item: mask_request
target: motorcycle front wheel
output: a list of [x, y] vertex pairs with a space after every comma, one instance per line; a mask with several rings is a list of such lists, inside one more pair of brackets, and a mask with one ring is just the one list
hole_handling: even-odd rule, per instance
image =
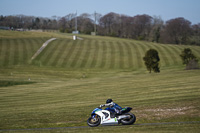
[[130, 125], [134, 123], [135, 123], [136, 119], [136, 116], [134, 114], [130, 113], [127, 113], [123, 115], [129, 115], [130, 117], [130, 119], [122, 119], [121, 122], [123, 125]]
[[100, 125], [101, 120], [99, 116], [97, 114], [96, 117], [92, 118], [94, 117], [89, 117], [87, 121], [87, 124], [91, 127], [95, 127], [99, 125]]

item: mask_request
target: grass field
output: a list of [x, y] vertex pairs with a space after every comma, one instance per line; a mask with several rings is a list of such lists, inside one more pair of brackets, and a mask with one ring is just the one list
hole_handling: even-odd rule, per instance
[[[0, 31], [0, 81], [21, 82], [21, 83], [30, 81], [34, 84], [24, 84], [5, 87], [5, 86], [0, 87], [0, 133], [2, 129], [18, 129], [37, 128], [58, 127], [87, 126], [86, 121], [93, 109], [103, 103], [108, 98], [112, 98], [120, 105], [124, 107], [127, 106], [133, 107], [132, 113], [136, 115], [137, 119], [136, 123], [184, 122], [191, 121], [200, 121], [200, 70], [195, 70], [185, 71], [179, 55], [184, 48], [191, 48], [195, 55], [200, 59], [200, 47], [194, 46], [157, 44], [132, 40], [104, 37], [96, 37], [81, 35], [84, 40], [72, 41], [70, 34], [51, 33], [21, 32]], [[137, 126], [123, 127], [125, 126], [75, 129], [42, 130], [41, 132], [110, 132], [114, 132], [118, 131], [123, 132], [160, 132], [164, 131], [175, 132], [180, 131], [185, 132], [190, 131], [196, 132], [200, 131], [200, 124], [176, 124], [178, 125]], [[150, 74], [146, 71], [142, 58], [149, 47], [158, 50], [161, 61], [161, 73], [157, 74], [154, 73]], [[59, 38], [51, 42], [45, 49], [36, 59], [31, 61], [31, 57], [42, 45], [47, 40], [53, 37]], [[27, 131], [17, 131], [21, 133]]]

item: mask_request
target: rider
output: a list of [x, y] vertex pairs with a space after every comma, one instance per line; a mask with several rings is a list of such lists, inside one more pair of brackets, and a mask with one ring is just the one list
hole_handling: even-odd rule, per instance
[[103, 104], [99, 106], [101, 107], [105, 107], [103, 106], [108, 107], [110, 107], [112, 111], [113, 110], [114, 110], [116, 114], [121, 114], [121, 109], [123, 108], [118, 105], [119, 104], [114, 103], [112, 99], [107, 99], [106, 104]]

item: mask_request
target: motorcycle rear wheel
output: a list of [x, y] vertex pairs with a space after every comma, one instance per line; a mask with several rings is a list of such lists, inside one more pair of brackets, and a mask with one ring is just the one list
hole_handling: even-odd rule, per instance
[[121, 122], [123, 125], [129, 125], [134, 124], [136, 120], [136, 116], [134, 114], [130, 113], [126, 113], [123, 115], [130, 115], [130, 119], [122, 119]]
[[98, 115], [96, 119], [95, 119], [91, 117], [88, 118], [87, 123], [90, 127], [95, 127], [99, 125], [100, 125], [101, 121], [100, 117]]

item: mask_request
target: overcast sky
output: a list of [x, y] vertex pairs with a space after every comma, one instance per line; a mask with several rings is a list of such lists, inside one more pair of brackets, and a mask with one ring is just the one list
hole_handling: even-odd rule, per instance
[[0, 0], [0, 15], [17, 15], [21, 14], [25, 15], [41, 17], [51, 17], [56, 15], [61, 17], [66, 15], [70, 13], [75, 13], [77, 9], [78, 15], [83, 13], [87, 13], [91, 14], [95, 12], [95, 11], [103, 15], [108, 14], [106, 13], [112, 12], [133, 16], [140, 14], [147, 14], [151, 16], [160, 16], [164, 21], [178, 17], [183, 17], [188, 20], [195, 24], [200, 23], [200, 0]]

